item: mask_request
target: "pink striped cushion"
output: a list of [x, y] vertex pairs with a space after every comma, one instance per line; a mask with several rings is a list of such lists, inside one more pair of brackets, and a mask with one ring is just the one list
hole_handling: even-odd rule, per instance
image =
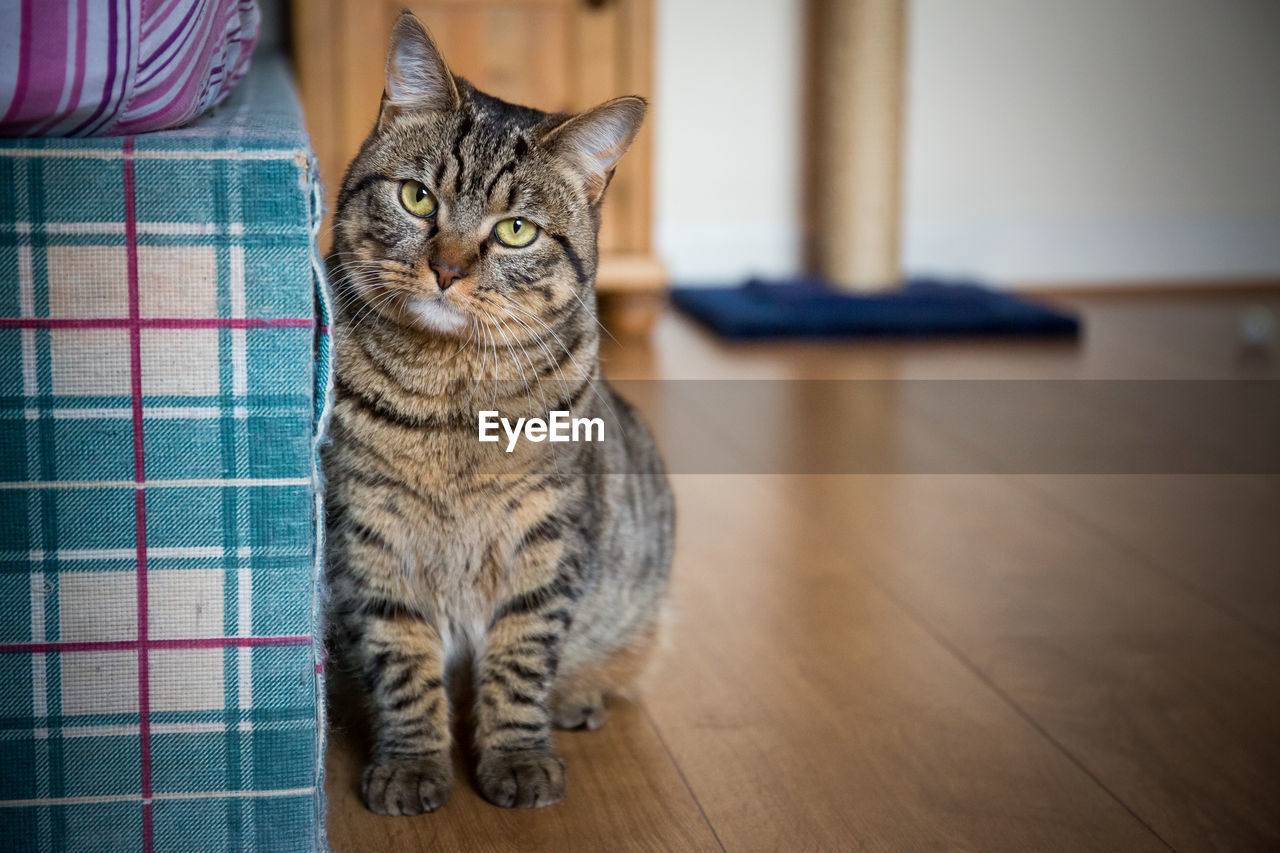
[[246, 72], [261, 20], [255, 0], [0, 0], [0, 136], [73, 136], [122, 135], [183, 125], [223, 99]]

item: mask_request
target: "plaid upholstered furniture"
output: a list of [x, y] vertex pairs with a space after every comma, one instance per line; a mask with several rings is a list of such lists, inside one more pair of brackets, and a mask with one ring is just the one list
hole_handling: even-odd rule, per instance
[[307, 138], [283, 62], [260, 57], [238, 92], [211, 115], [183, 130], [125, 138], [0, 140], [0, 851], [305, 851], [322, 849], [320, 664], [315, 637], [318, 540], [315, 437], [328, 377], [327, 329], [313, 252], [319, 195]]

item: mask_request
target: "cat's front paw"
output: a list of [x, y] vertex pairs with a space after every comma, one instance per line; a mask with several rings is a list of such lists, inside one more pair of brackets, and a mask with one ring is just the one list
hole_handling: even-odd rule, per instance
[[522, 751], [509, 753], [490, 752], [482, 756], [477, 768], [477, 782], [481, 793], [490, 803], [507, 808], [532, 808], [556, 804], [564, 798], [566, 786], [566, 775], [563, 759], [549, 751]]
[[363, 780], [362, 795], [367, 808], [373, 813], [386, 815], [415, 815], [435, 811], [447, 801], [452, 783], [452, 771], [447, 758], [424, 757], [419, 759], [374, 760], [366, 768]]

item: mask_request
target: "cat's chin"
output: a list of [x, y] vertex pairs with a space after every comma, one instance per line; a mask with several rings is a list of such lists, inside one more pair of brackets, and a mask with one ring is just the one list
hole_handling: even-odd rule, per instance
[[427, 297], [415, 296], [403, 303], [403, 312], [417, 325], [425, 330], [451, 334], [459, 332], [467, 327], [467, 316], [458, 309], [437, 296]]

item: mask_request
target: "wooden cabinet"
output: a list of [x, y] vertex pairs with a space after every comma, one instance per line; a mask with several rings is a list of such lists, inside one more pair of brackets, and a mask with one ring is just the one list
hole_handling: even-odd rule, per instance
[[[385, 58], [392, 23], [403, 7], [412, 10], [433, 34], [452, 70], [481, 89], [504, 99], [550, 111], [577, 111], [622, 94], [652, 95], [652, 0], [292, 0], [293, 50], [303, 104], [332, 209], [343, 171], [374, 123], [383, 86]], [[643, 332], [654, 319], [665, 276], [652, 250], [652, 114], [622, 162], [607, 193], [600, 237], [601, 260], [597, 284], [606, 321], [622, 332]]]

